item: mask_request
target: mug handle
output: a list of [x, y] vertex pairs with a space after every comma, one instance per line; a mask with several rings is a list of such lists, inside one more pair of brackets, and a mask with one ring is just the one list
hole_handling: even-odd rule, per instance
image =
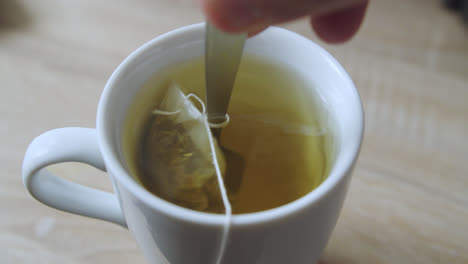
[[33, 140], [27, 150], [23, 161], [22, 170], [23, 182], [30, 194], [39, 201], [54, 208], [72, 213], [104, 220], [112, 222], [120, 225], [126, 228], [126, 222], [121, 210], [118, 200], [115, 194], [80, 185], [58, 177], [49, 171], [46, 167], [53, 164], [65, 162], [81, 162], [92, 166], [100, 170], [105, 171], [105, 165], [100, 152], [97, 140], [96, 129], [69, 127], [56, 129], [44, 133]]

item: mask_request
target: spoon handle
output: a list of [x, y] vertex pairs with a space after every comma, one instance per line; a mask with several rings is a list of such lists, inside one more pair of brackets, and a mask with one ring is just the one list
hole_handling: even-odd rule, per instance
[[217, 123], [224, 122], [236, 76], [239, 66], [247, 34], [228, 34], [220, 31], [209, 23], [206, 23], [205, 58], [206, 99], [208, 118], [210, 122]]

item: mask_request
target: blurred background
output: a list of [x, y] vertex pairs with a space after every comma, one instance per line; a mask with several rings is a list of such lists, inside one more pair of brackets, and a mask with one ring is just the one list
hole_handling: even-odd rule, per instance
[[[320, 263], [325, 264], [386, 263], [468, 263], [468, 27], [463, 24], [462, 15], [444, 7], [442, 0], [371, 0], [366, 19], [359, 33], [351, 42], [335, 46], [327, 45], [315, 38], [306, 19], [282, 25], [317, 42], [331, 52], [343, 65], [355, 82], [362, 97], [366, 116], [365, 139], [348, 196], [340, 219]], [[145, 263], [128, 231], [108, 223], [60, 212], [40, 204], [27, 193], [21, 182], [21, 164], [25, 150], [32, 139], [41, 133], [57, 127], [74, 126], [94, 127], [96, 110], [100, 94], [110, 74], [125, 57], [140, 45], [161, 34], [176, 28], [205, 20], [195, 0], [92, 0], [70, 1], [48, 0], [0, 0], [0, 228], [0, 263], [87, 263]], [[78, 164], [53, 166], [54, 171], [78, 182], [110, 191], [110, 182], [105, 174]]]

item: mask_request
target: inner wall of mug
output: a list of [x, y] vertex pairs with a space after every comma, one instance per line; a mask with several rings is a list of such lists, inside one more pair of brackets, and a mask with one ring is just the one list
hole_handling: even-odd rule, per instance
[[[362, 132], [362, 115], [359, 97], [356, 92], [353, 84], [346, 73], [336, 61], [324, 50], [309, 40], [289, 31], [277, 28], [272, 28], [247, 41], [245, 49], [246, 54], [252, 54], [279, 63], [296, 71], [310, 86], [318, 100], [327, 107], [332, 132], [333, 148], [331, 167], [329, 175], [321, 185], [307, 195], [291, 203], [268, 211], [279, 210], [283, 207], [293, 207], [312, 199], [318, 199], [332, 187], [352, 164], [355, 155], [358, 151]], [[122, 166], [126, 173], [121, 173], [115, 178], [126, 177], [125, 181], [130, 180], [135, 182], [135, 178], [130, 176], [123, 153], [122, 139], [127, 112], [141, 88], [153, 76], [166, 67], [199, 57], [204, 54], [204, 26], [200, 24], [187, 27], [168, 33], [153, 40], [143, 46], [130, 55], [116, 70], [107, 85], [99, 106], [98, 121], [98, 130], [100, 134], [100, 140], [106, 141], [102, 145], [104, 159], [115, 159], [115, 166]], [[139, 186], [143, 192], [147, 192], [143, 187]], [[307, 197], [315, 193], [315, 197]], [[112, 157], [106, 157], [108, 153]], [[159, 202], [165, 202], [158, 198]], [[105, 151], [108, 147], [110, 152]]]

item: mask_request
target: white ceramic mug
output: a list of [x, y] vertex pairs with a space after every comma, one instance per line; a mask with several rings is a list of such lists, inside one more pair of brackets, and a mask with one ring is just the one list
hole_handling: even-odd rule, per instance
[[[122, 152], [122, 137], [124, 120], [132, 100], [147, 79], [157, 71], [170, 65], [204, 55], [204, 23], [178, 29], [158, 37], [139, 48], [121, 63], [109, 79], [99, 103], [97, 117], [97, 129], [83, 128], [61, 128], [47, 132], [34, 139], [25, 155], [22, 172], [24, 184], [29, 192], [38, 200], [57, 209], [113, 222], [128, 228], [141, 248], [148, 263], [196, 264], [214, 264], [223, 230], [224, 216], [193, 211], [174, 205], [153, 195], [136, 183], [127, 171]], [[336, 148], [333, 165], [328, 178], [318, 187], [303, 197], [286, 205], [266, 211], [233, 216], [229, 239], [223, 260], [223, 264], [308, 264], [316, 262], [325, 247], [339, 215], [347, 190], [353, 168], [359, 153], [363, 132], [363, 113], [359, 95], [352, 81], [342, 67], [329, 53], [311, 41], [295, 33], [279, 28], [273, 27], [248, 41], [245, 48], [246, 53], [259, 55], [292, 67], [308, 81], [320, 99], [325, 101], [336, 124], [333, 135]], [[46, 167], [51, 164], [70, 161], [84, 162], [108, 173], [113, 183], [114, 193], [103, 192], [71, 182], [53, 175]]]

